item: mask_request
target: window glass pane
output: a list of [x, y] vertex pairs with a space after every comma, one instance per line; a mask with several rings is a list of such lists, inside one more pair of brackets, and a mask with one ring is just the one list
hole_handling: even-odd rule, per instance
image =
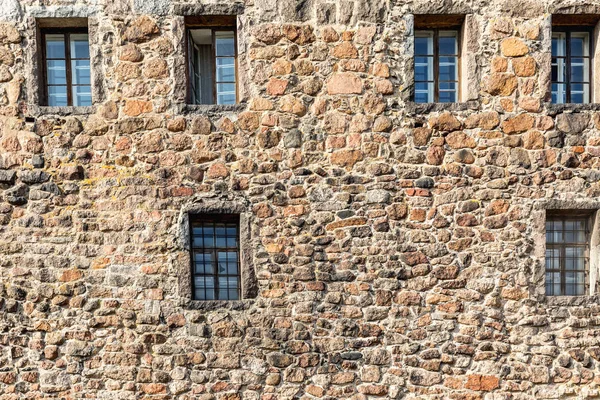
[[215, 31], [216, 56], [235, 56], [234, 31]]
[[546, 228], [546, 241], [548, 242], [552, 242], [553, 240], [553, 221], [546, 221], [545, 230]]
[[234, 275], [238, 274], [238, 257], [237, 252], [228, 252], [228, 257], [227, 261], [228, 265], [227, 270], [227, 274]]
[[87, 85], [82, 85], [80, 86], [73, 86], [72, 90], [73, 106], [92, 106], [91, 86]]
[[552, 103], [559, 104], [566, 103], [566, 84], [562, 84], [554, 83], [552, 85]]
[[415, 82], [429, 81], [433, 81], [433, 57], [415, 57]]
[[589, 103], [589, 84], [571, 84], [571, 103]]
[[228, 225], [227, 228], [227, 247], [237, 247], [237, 229], [235, 225]]
[[419, 31], [421, 32], [415, 32], [415, 55], [433, 55], [433, 32]]
[[72, 83], [75, 85], [90, 85], [90, 60], [72, 60], [71, 65]]
[[194, 258], [195, 263], [196, 267], [195, 272], [199, 274], [214, 274], [212, 259], [212, 253], [208, 253], [196, 252]]
[[552, 82], [566, 82], [566, 60], [561, 58], [552, 58], [552, 66], [551, 70], [552, 78]]
[[226, 235], [226, 229], [224, 224], [217, 224], [216, 227], [216, 247], [225, 247], [227, 246]]
[[67, 81], [66, 76], [66, 61], [62, 60], [47, 60], [47, 79], [49, 85], [66, 85]]
[[547, 247], [545, 256], [546, 258], [545, 262], [546, 266], [546, 269], [549, 270], [560, 269], [560, 250], [558, 249], [548, 249]]
[[454, 55], [458, 54], [457, 43], [456, 32], [446, 31], [439, 31], [439, 55]]
[[238, 277], [219, 277], [219, 300], [235, 300], [239, 299], [238, 290]]
[[203, 228], [203, 247], [207, 248], [211, 248], [214, 247], [214, 228], [212, 224], [205, 224]]
[[554, 295], [560, 295], [561, 293], [561, 276], [559, 272], [555, 272], [554, 271], [552, 281], [553, 279], [553, 288], [552, 288]]
[[549, 295], [553, 295], [553, 290], [552, 273], [546, 272], [545, 277], [546, 294]]
[[67, 86], [48, 86], [48, 106], [68, 106], [67, 91]]
[[216, 62], [217, 76], [217, 82], [235, 82], [235, 58], [231, 57], [225, 58], [217, 58]]
[[194, 278], [195, 294], [195, 299], [202, 300], [215, 300], [215, 291], [214, 278], [209, 276], [200, 276]]
[[226, 274], [227, 272], [227, 252], [218, 252], [218, 273], [221, 274]]
[[456, 102], [456, 93], [457, 95], [456, 87], [456, 83], [452, 82], [439, 82], [439, 102]]
[[575, 295], [584, 295], [585, 289], [585, 274], [582, 272], [577, 272], [576, 275], [576, 280], [577, 284], [576, 288]]
[[571, 82], [589, 82], [589, 59], [585, 58], [571, 58]]
[[56, 58], [60, 58], [64, 59], [65, 57], [64, 34], [45, 34], [46, 46], [46, 58], [49, 59]]
[[566, 56], [566, 36], [564, 32], [556, 32], [558, 33], [553, 33], [552, 38], [552, 56]]
[[70, 34], [70, 58], [83, 58], [90, 59], [89, 49], [88, 34]]
[[415, 82], [415, 102], [420, 103], [429, 103], [434, 101], [434, 83], [432, 82], [426, 83], [428, 82]]
[[570, 49], [572, 57], [585, 56], [589, 56], [589, 34], [585, 32], [571, 32], [571, 38]]
[[439, 81], [458, 81], [457, 72], [457, 57], [439, 57]]
[[236, 98], [235, 87], [235, 83], [217, 83], [217, 104], [235, 104]]

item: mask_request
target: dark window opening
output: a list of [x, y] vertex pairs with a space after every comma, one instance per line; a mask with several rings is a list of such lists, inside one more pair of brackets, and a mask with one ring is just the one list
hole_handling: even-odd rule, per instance
[[545, 282], [546, 288], [546, 294], [552, 296], [573, 296], [584, 295], [586, 291], [587, 276], [589, 269], [589, 249], [591, 224], [589, 215], [573, 215], [568, 213], [549, 214], [546, 220]]
[[50, 106], [92, 106], [89, 42], [87, 28], [49, 28], [41, 30], [42, 48], [42, 60], [41, 64], [43, 88], [44, 104]]
[[[237, 100], [237, 45], [235, 25], [231, 18], [223, 17], [216, 17], [211, 19], [206, 18], [191, 19], [188, 23], [187, 29], [188, 79], [188, 101], [192, 104], [235, 104]], [[230, 25], [209, 26], [210, 25], [229, 21]]]
[[192, 291], [194, 300], [237, 300], [241, 298], [239, 219], [239, 215], [225, 214], [210, 214], [208, 215], [190, 215], [191, 260], [192, 276]]

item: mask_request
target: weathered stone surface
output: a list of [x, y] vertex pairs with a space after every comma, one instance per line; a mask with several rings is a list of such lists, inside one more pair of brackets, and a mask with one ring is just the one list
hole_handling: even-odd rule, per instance
[[529, 51], [527, 46], [521, 39], [512, 37], [514, 38], [510, 38], [504, 39], [501, 43], [501, 51], [503, 56], [510, 57], [516, 57], [526, 55]]
[[[481, 2], [416, 0], [409, 2], [351, 0], [170, 2], [166, 0], [89, 2], [0, 0], [0, 319], [0, 398], [179, 399], [458, 399], [479, 400], [597, 398], [599, 309], [593, 262], [587, 263], [585, 296], [545, 296], [544, 219], [548, 209], [597, 209], [600, 177], [600, 114], [594, 105], [551, 105], [549, 99], [551, 15], [597, 15], [600, 9], [590, 2], [485, 0]], [[93, 107], [38, 107], [40, 78], [34, 75], [38, 28], [59, 19], [70, 25], [88, 19], [92, 75]], [[463, 14], [459, 103], [417, 104], [411, 101], [415, 81], [413, 33], [430, 14]], [[237, 33], [237, 105], [189, 105], [186, 26], [235, 21]], [[192, 289], [205, 279], [192, 274], [213, 264], [199, 262], [212, 253], [191, 253], [190, 214], [239, 214], [241, 251], [230, 254], [237, 263], [218, 262], [217, 268], [239, 268], [241, 300], [192, 301]]]
[[588, 126], [590, 118], [588, 114], [559, 114], [556, 119], [556, 127], [562, 132], [569, 134], [575, 134], [580, 133]]
[[333, 75], [327, 83], [327, 88], [328, 94], [332, 95], [341, 94], [361, 94], [363, 89], [362, 82], [358, 76], [350, 72], [345, 72], [343, 73], [338, 73]]
[[449, 132], [460, 130], [462, 125], [458, 119], [451, 114], [447, 112], [443, 113], [436, 117], [433, 117], [429, 122], [430, 126], [434, 129], [442, 131]]
[[507, 119], [503, 121], [501, 126], [504, 133], [509, 134], [513, 134], [527, 131], [533, 127], [535, 121], [533, 117], [527, 113], [523, 113], [511, 118]]
[[536, 72], [536, 63], [533, 57], [529, 56], [525, 57], [515, 58], [511, 60], [512, 64], [515, 75], [521, 77], [527, 77], [534, 76]]
[[512, 94], [515, 90], [518, 83], [517, 79], [514, 75], [506, 73], [494, 73], [488, 78], [487, 85], [487, 91], [492, 95], [508, 96]]
[[155, 21], [150, 16], [143, 15], [133, 20], [125, 30], [122, 36], [123, 39], [135, 43], [144, 42], [150, 39], [154, 35], [159, 33], [158, 27]]

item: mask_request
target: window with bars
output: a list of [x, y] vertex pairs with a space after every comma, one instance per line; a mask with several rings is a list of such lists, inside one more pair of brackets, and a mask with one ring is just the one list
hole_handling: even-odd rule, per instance
[[546, 220], [546, 242], [545, 265], [545, 276], [546, 294], [552, 296], [569, 296], [584, 295], [586, 291], [587, 274], [589, 270], [590, 232], [590, 215], [570, 215], [564, 214], [549, 214]]
[[188, 90], [188, 101], [192, 104], [235, 104], [237, 100], [237, 42], [234, 18], [226, 16], [204, 17], [188, 18], [187, 23]]
[[239, 226], [239, 215], [225, 214], [209, 214], [205, 215], [190, 215], [191, 259], [193, 300], [237, 300], [241, 299], [240, 249]]
[[92, 106], [89, 42], [87, 28], [69, 28], [55, 29], [45, 29], [41, 30], [42, 46], [42, 62], [44, 98], [43, 103], [49, 106]]
[[591, 30], [584, 27], [569, 28], [565, 27], [553, 27], [552, 40], [552, 103], [589, 103], [591, 100], [590, 92], [591, 72], [591, 56], [592, 52], [591, 41]]
[[445, 103], [458, 101], [459, 69], [459, 28], [446, 28], [442, 29], [431, 29], [415, 30], [415, 43], [414, 68], [415, 78], [414, 101], [418, 103], [427, 103], [438, 102]]

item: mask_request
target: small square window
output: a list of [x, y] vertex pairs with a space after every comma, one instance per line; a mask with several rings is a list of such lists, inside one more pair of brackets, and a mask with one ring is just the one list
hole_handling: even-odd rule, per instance
[[241, 291], [239, 215], [225, 214], [202, 214], [200, 215], [190, 215], [191, 264], [192, 272], [192, 295], [194, 300], [241, 300]]
[[545, 281], [546, 295], [553, 296], [580, 296], [586, 293], [589, 270], [589, 263], [591, 222], [590, 215], [581, 213], [564, 211], [558, 212], [549, 211], [546, 220]]
[[89, 40], [87, 28], [41, 28], [41, 35], [42, 54], [41, 61], [43, 96], [42, 104], [50, 106], [92, 106], [92, 100]]
[[237, 100], [237, 43], [235, 21], [232, 17], [216, 17], [212, 18], [204, 17], [202, 18], [189, 18], [186, 24], [188, 71], [188, 101], [192, 104], [217, 104], [222, 105], [235, 104]]
[[460, 16], [443, 16], [424, 15], [415, 17], [414, 52], [414, 101], [418, 103], [453, 103], [459, 101], [459, 66], [460, 44]]

